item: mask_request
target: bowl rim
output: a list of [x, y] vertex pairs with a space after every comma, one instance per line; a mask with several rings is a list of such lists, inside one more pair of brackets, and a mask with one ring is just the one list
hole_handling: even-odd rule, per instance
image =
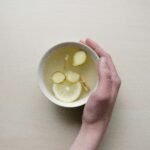
[[69, 103], [64, 102], [57, 100], [58, 99], [54, 97], [48, 90], [43, 80], [43, 68], [44, 62], [49, 55], [49, 53], [61, 46], [71, 44], [73, 44], [84, 47], [84, 50], [90, 53], [93, 58], [94, 62], [95, 60], [95, 64], [96, 66], [96, 62], [100, 59], [99, 57], [94, 50], [93, 50], [88, 46], [84, 44], [79, 42], [74, 42], [71, 41], [67, 42], [63, 42], [56, 44], [47, 50], [42, 56], [38, 65], [38, 71], [37, 69], [38, 75], [38, 84], [40, 89], [42, 93], [48, 100], [57, 105], [62, 107], [69, 108], [73, 108], [81, 106], [85, 104], [86, 104], [87, 101], [91, 93], [97, 88], [98, 82], [96, 83], [95, 87], [91, 90], [87, 96], [83, 98], [78, 101], [76, 101]]

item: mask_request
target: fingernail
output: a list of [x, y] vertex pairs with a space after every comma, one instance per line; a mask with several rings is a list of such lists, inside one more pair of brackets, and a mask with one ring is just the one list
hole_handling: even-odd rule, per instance
[[80, 44], [81, 43], [85, 44], [85, 41], [84, 40], [80, 40]]

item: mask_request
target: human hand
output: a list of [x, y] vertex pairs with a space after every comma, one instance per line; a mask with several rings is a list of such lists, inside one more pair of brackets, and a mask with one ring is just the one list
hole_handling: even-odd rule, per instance
[[76, 149], [81, 150], [79, 149], [86, 150], [93, 150], [97, 149], [98, 145], [100, 142], [104, 134], [109, 121], [111, 117], [112, 112], [117, 96], [121, 83], [120, 77], [119, 76], [113, 63], [111, 56], [107, 53], [96, 43], [90, 39], [86, 39], [85, 41], [80, 41], [83, 43], [92, 48], [97, 54], [100, 58], [100, 60], [98, 63], [99, 84], [98, 84], [97, 88], [90, 96], [84, 108], [82, 119], [82, 124], [81, 129], [71, 149], [73, 150]]
[[119, 76], [113, 63], [111, 56], [104, 51], [98, 44], [93, 41], [89, 39], [86, 39], [86, 41], [81, 41], [93, 49], [101, 59], [100, 60], [98, 63], [99, 83], [97, 88], [90, 96], [86, 105], [85, 106], [83, 116], [83, 123], [90, 124], [94, 124], [100, 121], [105, 121], [110, 119], [113, 107], [115, 103], [116, 99], [121, 83], [120, 77]]

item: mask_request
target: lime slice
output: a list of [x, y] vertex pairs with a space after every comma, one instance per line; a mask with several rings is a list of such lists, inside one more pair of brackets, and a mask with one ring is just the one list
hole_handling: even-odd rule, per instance
[[77, 51], [73, 56], [73, 66], [78, 66], [84, 63], [85, 63], [85, 62], [87, 58], [87, 54], [83, 51]]
[[54, 83], [60, 83], [64, 81], [65, 80], [65, 76], [64, 73], [63, 73], [59, 71], [55, 72], [52, 76], [52, 79]]
[[75, 83], [75, 82], [79, 81], [80, 77], [81, 76], [77, 73], [72, 71], [68, 71], [66, 74], [66, 77], [69, 82]]
[[60, 84], [58, 84], [54, 83], [52, 88], [55, 96], [60, 100], [64, 102], [72, 102], [76, 100], [80, 95], [82, 90], [82, 87], [80, 82], [72, 83], [64, 82]]

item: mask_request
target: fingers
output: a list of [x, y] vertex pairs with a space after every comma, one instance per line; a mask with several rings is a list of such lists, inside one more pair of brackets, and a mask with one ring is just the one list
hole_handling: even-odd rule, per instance
[[108, 54], [104, 51], [102, 49], [97, 43], [92, 40], [88, 38], [85, 40], [80, 40], [80, 42], [88, 46], [94, 50], [97, 54], [100, 58], [101, 57], [106, 55]]
[[91, 94], [87, 103], [84, 110], [83, 119], [91, 123], [98, 121], [100, 119], [104, 119], [104, 121], [109, 107], [109, 103], [111, 98], [112, 87], [111, 76], [110, 69], [107, 63], [107, 61], [105, 57], [102, 57], [98, 64], [98, 70], [99, 76], [101, 79], [99, 84], [96, 90]]
[[121, 81], [116, 69], [114, 64], [110, 56], [109, 58], [107, 58], [109, 65], [109, 66], [111, 70], [111, 74], [112, 78], [111, 76], [112, 80], [112, 95], [113, 99], [112, 97], [113, 101], [115, 101], [120, 87], [121, 83]]
[[102, 57], [107, 55], [107, 54], [97, 43], [90, 39], [88, 37], [85, 41], [85, 43], [95, 51], [98, 55], [98, 56]]
[[100, 98], [101, 99], [105, 100], [109, 100], [111, 97], [112, 88], [111, 73], [109, 66], [107, 62], [107, 59], [104, 57], [102, 57], [100, 62], [98, 64], [98, 71], [100, 79], [99, 85], [98, 86], [95, 92], [99, 94]]
[[84, 40], [80, 40], [81, 43], [86, 44]]
[[[115, 100], [117, 95], [117, 94], [121, 84], [121, 81], [116, 69], [114, 64], [110, 55], [101, 48], [97, 43], [92, 40], [88, 38], [84, 41], [84, 40], [81, 41], [82, 43], [87, 45], [93, 49], [98, 55], [100, 57], [105, 57], [107, 62], [108, 68], [109, 66], [109, 71], [111, 75], [112, 85], [112, 96]], [[102, 69], [100, 66], [99, 72], [103, 71], [102, 70]], [[100, 77], [103, 75], [99, 74]]]
[[99, 82], [100, 80], [98, 87], [96, 91], [98, 93], [102, 93], [101, 96], [104, 96], [100, 98], [102, 99], [110, 99], [111, 96], [111, 101], [113, 104], [116, 100], [117, 95], [121, 84], [121, 81], [117, 73], [114, 65], [111, 59], [110, 61], [109, 58], [103, 57], [101, 59], [101, 63], [100, 61], [98, 67], [99, 79], [100, 77]]

